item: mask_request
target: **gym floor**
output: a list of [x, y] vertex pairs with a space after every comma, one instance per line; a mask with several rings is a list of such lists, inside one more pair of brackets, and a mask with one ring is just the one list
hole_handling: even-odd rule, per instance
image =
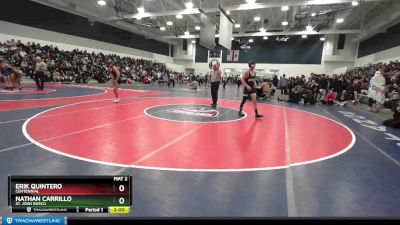
[[[210, 89], [203, 86], [197, 91], [185, 90], [184, 86], [169, 88], [164, 86], [124, 85], [120, 90], [121, 103], [112, 103], [113, 93], [109, 87], [47, 84], [44, 91], [36, 91], [34, 84], [24, 84], [23, 91], [0, 91], [0, 127], [1, 131], [0, 154], [0, 209], [1, 215], [11, 215], [7, 203], [7, 175], [131, 175], [133, 179], [133, 208], [128, 216], [139, 217], [381, 217], [399, 217], [400, 181], [400, 131], [382, 126], [382, 120], [359, 107], [350, 106], [344, 107], [339, 106], [290, 104], [273, 100], [259, 100], [258, 107], [264, 118], [255, 120], [252, 103], [247, 102], [244, 108], [246, 116], [240, 119], [237, 115], [242, 93], [235, 85], [228, 85], [225, 90], [220, 86], [217, 110], [210, 109]], [[85, 216], [105, 216], [89, 214]]]

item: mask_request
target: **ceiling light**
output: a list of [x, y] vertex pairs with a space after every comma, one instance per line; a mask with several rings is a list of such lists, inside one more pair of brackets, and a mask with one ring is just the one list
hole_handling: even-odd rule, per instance
[[138, 8], [137, 9], [140, 14], [143, 14], [145, 11], [144, 7], [140, 7]]
[[339, 18], [335, 21], [338, 23], [343, 23], [344, 21], [344, 19], [343, 18]]
[[193, 4], [190, 0], [190, 2], [187, 2], [185, 5], [187, 9], [192, 9], [193, 8]]
[[306, 28], [306, 30], [310, 32], [313, 31], [313, 27], [311, 25], [307, 25]]
[[97, 4], [102, 6], [106, 5], [106, 1], [102, 0], [98, 0], [100, 1], [97, 1]]
[[262, 27], [262, 28], [259, 29], [261, 33], [265, 33], [266, 31], [266, 29]]
[[358, 6], [359, 2], [358, 4], [358, 1], [352, 1], [352, 6]]
[[321, 37], [320, 39], [321, 41], [325, 41], [325, 37]]
[[289, 10], [289, 6], [285, 5], [281, 7], [281, 10], [284, 11], [288, 11]]
[[246, 3], [249, 4], [255, 4], [256, 0], [246, 0]]
[[307, 38], [307, 35], [302, 35], [303, 40], [304, 39]]
[[249, 43], [253, 43], [254, 40], [253, 39], [249, 39]]
[[240, 28], [242, 26], [239, 24], [235, 24], [235, 26], [234, 24], [235, 28]]
[[165, 23], [169, 26], [173, 25], [173, 22], [169, 21], [168, 21]]
[[200, 30], [201, 29], [200, 26], [196, 26], [195, 29], [196, 30]]
[[230, 15], [230, 11], [228, 9], [226, 12], [227, 15]]
[[190, 33], [189, 31], [185, 31], [184, 34], [185, 35], [187, 36], [191, 34]]
[[283, 21], [282, 24], [283, 26], [287, 26], [288, 25], [288, 21]]
[[180, 14], [178, 14], [177, 13], [176, 18], [181, 19], [184, 17]]
[[165, 31], [167, 29], [163, 26], [161, 27], [160, 28], [161, 31]]
[[194, 40], [193, 39], [191, 43], [194, 44], [197, 42]]
[[254, 21], [260, 21], [262, 19], [258, 16], [256, 16], [255, 18], [254, 16]]
[[263, 39], [266, 40], [268, 39], [268, 36], [264, 36]]
[[314, 11], [311, 15], [313, 17], [315, 17], [317, 15]]

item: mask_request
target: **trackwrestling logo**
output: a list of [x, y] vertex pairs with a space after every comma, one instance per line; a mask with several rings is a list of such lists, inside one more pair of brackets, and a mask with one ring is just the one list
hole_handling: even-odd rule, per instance
[[244, 119], [244, 117], [240, 118], [238, 116], [238, 111], [239, 110], [223, 106], [218, 106], [216, 110], [212, 108], [208, 105], [200, 104], [170, 104], [166, 105], [161, 105], [155, 106], [145, 109], [145, 114], [152, 117], [170, 121], [187, 122], [209, 123], [222, 122], [227, 122], [239, 120]]
[[182, 107], [184, 108], [179, 108], [167, 110], [174, 113], [176, 113], [186, 115], [196, 116], [210, 118], [214, 118], [218, 116], [219, 114], [219, 112], [217, 110], [203, 107]]
[[66, 224], [66, 218], [64, 217], [2, 217], [2, 225], [17, 225], [22, 224], [26, 225], [43, 224], [63, 225]]

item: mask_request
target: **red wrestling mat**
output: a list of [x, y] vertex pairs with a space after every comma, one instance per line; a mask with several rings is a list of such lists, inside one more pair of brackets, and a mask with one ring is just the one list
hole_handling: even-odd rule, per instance
[[23, 88], [20, 90], [17, 88], [12, 89], [14, 90], [2, 89], [0, 90], [0, 94], [8, 94], [13, 95], [18, 94], [16, 95], [25, 94], [41, 94], [55, 92], [56, 90], [54, 89], [44, 88], [44, 90], [39, 90], [35, 88]]
[[56, 153], [81, 160], [110, 165], [171, 170], [229, 171], [262, 170], [284, 168], [291, 166], [310, 163], [327, 159], [343, 153], [350, 149], [355, 140], [353, 133], [345, 126], [328, 118], [307, 112], [285, 107], [263, 104], [259, 104], [259, 110], [266, 116], [262, 119], [255, 119], [251, 102], [246, 103], [244, 110], [248, 115], [244, 118], [238, 118], [237, 113], [238, 101], [230, 100], [220, 100], [217, 111], [208, 108], [211, 99], [195, 98], [151, 98], [126, 99], [115, 105], [109, 101], [94, 101], [59, 107], [39, 114], [26, 121], [23, 128], [25, 136], [31, 141], [45, 149]]
[[[21, 100], [0, 100], [0, 110], [9, 110], [27, 108], [44, 106], [48, 106], [65, 104], [69, 104], [79, 102], [90, 101], [95, 100], [110, 99], [114, 98], [114, 94], [111, 89], [107, 88], [100, 88], [105, 90], [105, 93], [101, 93], [88, 95], [84, 96], [78, 96], [54, 98], [31, 99]], [[125, 98], [129, 97], [142, 96], [152, 95], [162, 93], [161, 91], [143, 90], [120, 89], [119, 92], [120, 98]], [[89, 88], [94, 88], [92, 87], [86, 87]]]

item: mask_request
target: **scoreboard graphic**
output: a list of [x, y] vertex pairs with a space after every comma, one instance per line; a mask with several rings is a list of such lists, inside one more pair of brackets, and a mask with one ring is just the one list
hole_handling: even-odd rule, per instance
[[132, 180], [131, 176], [8, 176], [9, 199], [8, 203], [13, 213], [112, 213], [129, 213], [132, 203]]

